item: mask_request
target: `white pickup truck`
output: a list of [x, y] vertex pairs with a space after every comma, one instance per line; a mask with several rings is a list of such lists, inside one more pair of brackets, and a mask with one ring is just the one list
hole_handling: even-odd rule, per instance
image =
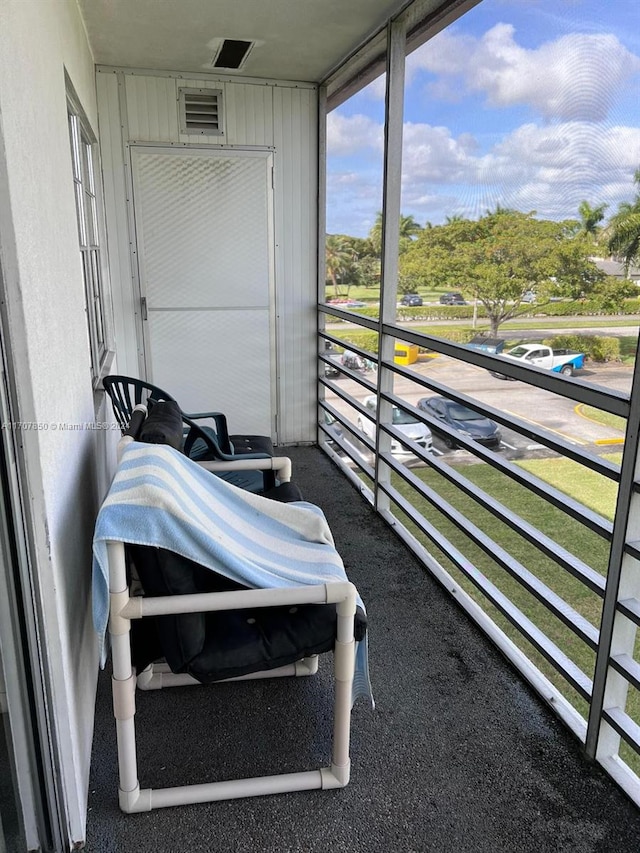
[[[584, 354], [563, 349], [555, 349], [539, 344], [522, 344], [506, 352], [501, 353], [501, 357], [517, 361], [522, 361], [532, 365], [566, 375], [572, 376], [575, 371], [583, 368], [585, 356]], [[492, 371], [492, 375], [501, 378], [507, 378], [502, 374]]]

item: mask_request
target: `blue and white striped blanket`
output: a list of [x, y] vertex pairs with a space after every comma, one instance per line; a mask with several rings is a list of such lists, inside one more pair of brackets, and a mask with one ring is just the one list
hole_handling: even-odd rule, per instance
[[[318, 507], [306, 502], [280, 503], [240, 489], [211, 474], [180, 453], [166, 446], [132, 442], [125, 450], [110, 489], [97, 518], [93, 544], [93, 615], [95, 628], [100, 640], [102, 666], [106, 660], [105, 644], [109, 603], [109, 580], [106, 542], [110, 540], [159, 547], [173, 551], [248, 587], [257, 588], [300, 586], [348, 580], [324, 515]], [[366, 639], [357, 645], [353, 698], [361, 696], [372, 698], [368, 672]]]

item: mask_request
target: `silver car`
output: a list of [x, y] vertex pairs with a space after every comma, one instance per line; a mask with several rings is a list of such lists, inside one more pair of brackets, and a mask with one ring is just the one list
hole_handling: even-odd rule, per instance
[[[428, 427], [411, 414], [394, 405], [392, 412], [392, 423], [401, 432], [429, 452], [432, 450], [432, 434]], [[416, 458], [414, 454], [397, 440], [391, 438], [391, 454], [399, 459], [405, 459]], [[375, 422], [367, 418], [358, 417], [358, 428], [371, 439], [375, 440], [376, 429]], [[376, 416], [377, 400], [376, 396], [372, 395], [364, 398], [363, 403], [374, 419]]]

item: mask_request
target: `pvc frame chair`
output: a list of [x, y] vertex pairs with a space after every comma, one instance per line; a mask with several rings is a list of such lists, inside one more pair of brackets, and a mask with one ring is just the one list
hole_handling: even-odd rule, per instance
[[[258, 589], [145, 598], [129, 595], [124, 543], [108, 542], [110, 618], [109, 623], [113, 665], [112, 688], [118, 750], [119, 787], [119, 806], [125, 813], [144, 812], [157, 808], [306, 790], [333, 789], [347, 786], [350, 776], [350, 759], [349, 755], [352, 688], [355, 666], [354, 618], [356, 611], [356, 588], [349, 582], [336, 582], [300, 588]], [[165, 668], [153, 676], [146, 670], [137, 676], [132, 664], [130, 638], [131, 620], [151, 616], [232, 610], [251, 607], [291, 606], [303, 604], [336, 604], [337, 627], [334, 651], [334, 672], [335, 684], [333, 733], [330, 765], [313, 770], [156, 789], [141, 789], [138, 777], [135, 725], [135, 685], [143, 689], [200, 684], [189, 675], [168, 673]], [[313, 675], [317, 670], [317, 656], [276, 669], [243, 676], [229, 681], [290, 675]], [[120, 450], [133, 438], [127, 436], [121, 441]], [[142, 405], [134, 418], [145, 417]]]

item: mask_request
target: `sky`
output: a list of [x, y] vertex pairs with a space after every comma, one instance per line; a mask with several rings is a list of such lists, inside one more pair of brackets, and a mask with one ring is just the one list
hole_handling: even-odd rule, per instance
[[[619, 203], [635, 198], [634, 172], [640, 168], [640, 0], [486, 0], [406, 58], [401, 214], [414, 216], [420, 225], [444, 223], [451, 215], [475, 219], [500, 205], [554, 220], [578, 218], [578, 206], [583, 199], [592, 205], [607, 204], [606, 218], [616, 212]], [[382, 204], [383, 133], [385, 81], [384, 75], [327, 116], [327, 232], [366, 237]]]

